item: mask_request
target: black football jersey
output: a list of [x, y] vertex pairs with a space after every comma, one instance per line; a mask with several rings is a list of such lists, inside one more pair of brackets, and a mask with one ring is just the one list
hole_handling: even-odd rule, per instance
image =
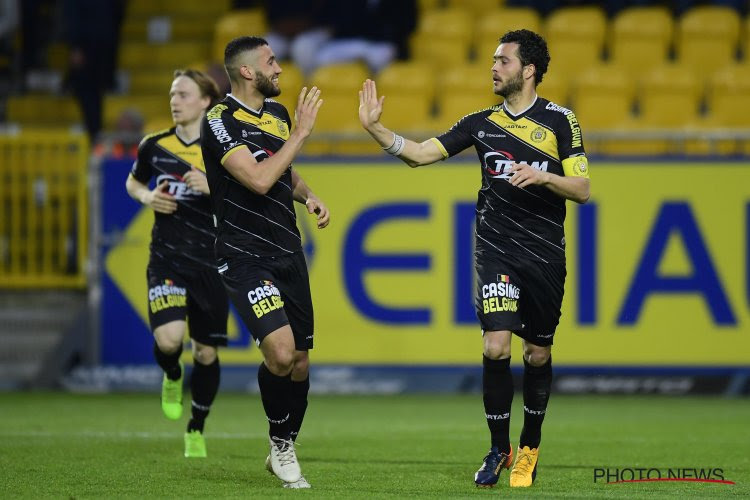
[[589, 171], [579, 124], [572, 111], [537, 96], [533, 104], [518, 115], [511, 114], [502, 104], [465, 116], [444, 134], [432, 139], [447, 159], [473, 145], [477, 152], [481, 167], [482, 183], [478, 193], [476, 227], [477, 247], [520, 256], [544, 262], [565, 262], [565, 245], [564, 222], [566, 213], [565, 200], [545, 187], [536, 185], [519, 188], [510, 184], [511, 170], [515, 163], [526, 163], [534, 168], [560, 175], [589, 177]]

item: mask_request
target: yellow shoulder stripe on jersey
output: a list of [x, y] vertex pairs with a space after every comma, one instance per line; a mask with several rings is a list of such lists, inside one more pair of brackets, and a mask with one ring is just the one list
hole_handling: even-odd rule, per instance
[[186, 145], [176, 137], [177, 136], [173, 134], [162, 138], [157, 141], [157, 144], [166, 151], [201, 171], [205, 172], [202, 154], [199, 142], [196, 142], [190, 145]]
[[146, 135], [142, 138], [141, 142], [143, 142], [147, 140], [156, 136], [164, 134], [168, 132], [169, 132], [170, 128], [166, 128]]
[[512, 135], [531, 147], [544, 153], [555, 160], [559, 160], [557, 137], [552, 130], [524, 117], [515, 121], [508, 117], [503, 110], [498, 110], [490, 114], [487, 118], [501, 128], [507, 133]]
[[590, 176], [587, 157], [583, 156], [575, 156], [567, 158], [562, 161], [562, 164], [565, 176], [576, 177], [590, 178]]
[[436, 138], [434, 137], [429, 139], [438, 147], [438, 148], [443, 156], [443, 159], [447, 159], [449, 156], [449, 154], [441, 142]]
[[238, 120], [251, 125], [269, 134], [287, 141], [290, 135], [289, 129], [285, 121], [278, 118], [267, 113], [263, 113], [262, 117], [256, 117], [242, 109], [238, 109], [233, 113], [233, 117]]
[[223, 165], [228, 157], [235, 152], [239, 150], [237, 149], [244, 147], [248, 147], [244, 144], [239, 144], [227, 151], [222, 157], [220, 161], [221, 164]]

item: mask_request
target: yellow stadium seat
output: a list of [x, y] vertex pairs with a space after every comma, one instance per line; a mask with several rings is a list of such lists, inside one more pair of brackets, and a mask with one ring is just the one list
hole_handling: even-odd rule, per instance
[[154, 120], [168, 120], [170, 117], [169, 99], [166, 93], [165, 94], [141, 96], [127, 95], [106, 95], [104, 101], [103, 125], [106, 130], [112, 130], [116, 123], [118, 118], [123, 111], [127, 109], [132, 109], [138, 111], [142, 116], [146, 122]]
[[695, 124], [698, 118], [700, 103], [700, 85], [691, 70], [678, 64], [665, 64], [650, 71], [644, 77], [639, 95], [639, 112], [638, 121], [643, 127], [654, 128], [679, 128]]
[[750, 61], [746, 61], [742, 64], [732, 65], [718, 71], [711, 76], [707, 97], [707, 105], [711, 122], [718, 126], [750, 129]]
[[477, 61], [491, 61], [499, 42], [500, 37], [508, 31], [525, 28], [538, 33], [541, 31], [541, 19], [538, 13], [534, 9], [526, 7], [506, 7], [489, 11], [482, 14], [477, 19], [475, 42], [475, 53]]
[[223, 62], [225, 48], [228, 42], [237, 37], [242, 36], [263, 36], [267, 31], [266, 19], [262, 9], [246, 9], [233, 11], [221, 17], [216, 24], [213, 41], [213, 48], [211, 52], [212, 59], [217, 62]]
[[143, 42], [126, 42], [121, 45], [119, 53], [120, 57], [118, 62], [120, 67], [129, 70], [140, 70], [147, 68], [175, 69], [185, 67], [197, 59], [208, 59], [208, 51], [205, 43], [197, 42], [171, 42], [163, 44], [151, 44]]
[[645, 68], [659, 66], [667, 60], [673, 36], [674, 24], [672, 16], [666, 8], [654, 6], [648, 7], [634, 7], [623, 10], [614, 18], [610, 32], [610, 46], [609, 57], [611, 62], [620, 66], [636, 75], [641, 74]]
[[411, 54], [413, 59], [424, 61], [433, 64], [460, 64], [468, 59], [473, 30], [471, 15], [463, 9], [455, 8], [446, 8], [427, 11], [420, 17], [416, 31], [412, 35], [410, 41]]
[[486, 11], [503, 6], [505, 2], [504, 0], [447, 0], [447, 6], [450, 8], [457, 8], [469, 11], [472, 15], [479, 16], [483, 15]]
[[290, 62], [286, 62], [281, 65], [282, 72], [279, 78], [279, 84], [282, 91], [280, 95], [274, 98], [285, 106], [289, 113], [293, 120], [295, 110], [297, 105], [297, 100], [300, 92], [305, 83], [304, 75], [298, 66]]
[[561, 77], [558, 73], [546, 73], [543, 77], [542, 81], [537, 87], [537, 91], [538, 95], [557, 104], [567, 107], [569, 88], [569, 79]]
[[383, 95], [386, 97], [384, 105], [387, 122], [391, 128], [404, 131], [413, 130], [427, 130], [432, 126], [431, 119], [432, 107], [435, 89], [433, 70], [428, 64], [417, 62], [397, 62], [388, 66], [378, 74], [376, 80], [379, 95]]
[[7, 121], [27, 126], [39, 126], [44, 127], [61, 126], [66, 127], [82, 121], [80, 109], [75, 99], [71, 96], [29, 94], [21, 96], [9, 96], [7, 102]]
[[583, 130], [597, 130], [617, 128], [630, 121], [631, 110], [633, 102], [634, 84], [623, 70], [615, 66], [603, 64], [588, 69], [576, 79], [572, 94], [574, 110]]
[[168, 69], [158, 70], [149, 69], [145, 70], [131, 70], [129, 73], [129, 93], [138, 95], [161, 94], [167, 95], [169, 91], [173, 77], [174, 69]]
[[356, 62], [330, 65], [320, 67], [310, 77], [309, 84], [317, 86], [322, 92], [323, 105], [318, 114], [316, 125], [316, 130], [329, 132], [334, 131], [357, 131], [361, 130], [358, 117], [358, 92], [361, 88], [363, 83], [368, 76], [368, 71], [362, 63]]
[[599, 63], [601, 56], [607, 28], [607, 21], [603, 10], [598, 7], [563, 7], [552, 12], [546, 20], [544, 29], [551, 57], [550, 67], [564, 77], [579, 74], [588, 68]]
[[699, 6], [691, 9], [678, 20], [676, 43], [676, 51], [679, 62], [693, 68], [697, 76], [701, 77], [704, 81], [710, 74], [734, 61], [739, 37], [740, 23], [739, 17], [736, 11], [728, 7], [714, 6]]
[[439, 131], [443, 131], [451, 126], [464, 116], [502, 102], [502, 97], [493, 94], [493, 86], [491, 69], [488, 65], [480, 64], [474, 64], [454, 67], [447, 71], [442, 78], [440, 87], [438, 91], [438, 108], [439, 112], [435, 124]]
[[207, 17], [213, 17], [227, 11], [230, 8], [231, 0], [214, 0], [207, 2], [204, 0], [131, 0], [127, 1], [126, 17], [142, 17], [161, 16], [173, 14], [181, 14], [195, 19], [195, 16], [199, 16], [203, 19]]

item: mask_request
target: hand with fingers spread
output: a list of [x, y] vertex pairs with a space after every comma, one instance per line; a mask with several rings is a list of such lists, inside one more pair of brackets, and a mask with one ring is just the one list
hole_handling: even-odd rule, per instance
[[151, 207], [155, 212], [167, 214], [171, 214], [177, 210], [177, 204], [173, 195], [168, 192], [169, 187], [169, 183], [166, 179], [159, 184], [153, 190], [146, 192], [141, 201], [145, 205]]
[[376, 83], [368, 78], [363, 84], [363, 88], [359, 93], [359, 118], [361, 123], [364, 128], [369, 130], [370, 127], [379, 122], [383, 109], [383, 103], [385, 96], [378, 98], [377, 94]]
[[548, 173], [534, 168], [526, 163], [516, 163], [511, 169], [512, 177], [508, 180], [512, 185], [520, 188], [524, 188], [531, 185], [543, 185], [548, 183]]
[[314, 195], [310, 195], [305, 203], [308, 213], [313, 214], [313, 213], [317, 214], [317, 227], [321, 229], [325, 228], [329, 224], [330, 218], [330, 214], [328, 209], [322, 201]]
[[183, 176], [183, 178], [186, 184], [191, 190], [205, 194], [209, 194], [210, 193], [206, 175], [201, 171], [193, 166], [190, 171]]
[[323, 102], [320, 98], [321, 92], [316, 86], [313, 86], [308, 93], [307, 87], [303, 87], [299, 95], [297, 106], [295, 113], [296, 132], [302, 134], [303, 138], [308, 137], [312, 130], [319, 110]]

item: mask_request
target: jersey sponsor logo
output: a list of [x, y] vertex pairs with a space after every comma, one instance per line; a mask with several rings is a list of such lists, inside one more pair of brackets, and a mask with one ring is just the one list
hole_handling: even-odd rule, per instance
[[518, 300], [520, 297], [520, 290], [517, 286], [512, 284], [508, 275], [497, 275], [497, 282], [489, 283], [482, 286], [482, 307], [485, 314], [492, 312], [516, 312], [518, 309]]
[[581, 130], [575, 114], [569, 109], [550, 102], [546, 105], [546, 109], [563, 113], [570, 125], [572, 136], [571, 145], [574, 149], [582, 146], [581, 134]]
[[281, 298], [279, 289], [270, 281], [264, 279], [259, 286], [249, 291], [247, 296], [253, 311], [258, 319], [270, 312], [283, 307], [284, 303]]
[[156, 313], [162, 310], [174, 307], [186, 307], [187, 293], [186, 288], [175, 286], [172, 280], [166, 279], [163, 284], [150, 288], [148, 292], [149, 302], [149, 307], [152, 313]]
[[547, 135], [547, 132], [542, 126], [538, 127], [532, 131], [530, 137], [533, 142], [539, 143], [544, 141]]
[[198, 191], [193, 190], [187, 186], [182, 177], [169, 174], [162, 174], [157, 177], [156, 182], [157, 185], [161, 184], [165, 179], [169, 184], [167, 192], [173, 196], [178, 200], [186, 200], [201, 196], [203, 195]]
[[548, 166], [548, 161], [539, 162], [539, 161], [528, 162], [523, 160], [518, 160], [514, 159], [513, 155], [505, 151], [491, 151], [486, 153], [483, 158], [485, 168], [492, 178], [500, 178], [508, 180], [513, 176], [511, 171], [512, 167], [518, 163], [525, 163], [538, 170], [547, 172]]
[[484, 138], [485, 136], [485, 132], [480, 130], [477, 135], [480, 139]]
[[222, 111], [227, 109], [227, 105], [219, 104], [209, 111], [206, 116], [210, 127], [219, 142], [222, 143], [228, 142], [232, 140], [225, 128], [221, 117]]
[[152, 164], [156, 165], [158, 163], [166, 163], [175, 164], [179, 163], [178, 160], [171, 158], [161, 158], [157, 156], [153, 156], [152, 159]]
[[260, 135], [263, 133], [259, 131], [248, 131], [243, 129], [241, 133], [243, 138], [247, 138], [250, 135]]

